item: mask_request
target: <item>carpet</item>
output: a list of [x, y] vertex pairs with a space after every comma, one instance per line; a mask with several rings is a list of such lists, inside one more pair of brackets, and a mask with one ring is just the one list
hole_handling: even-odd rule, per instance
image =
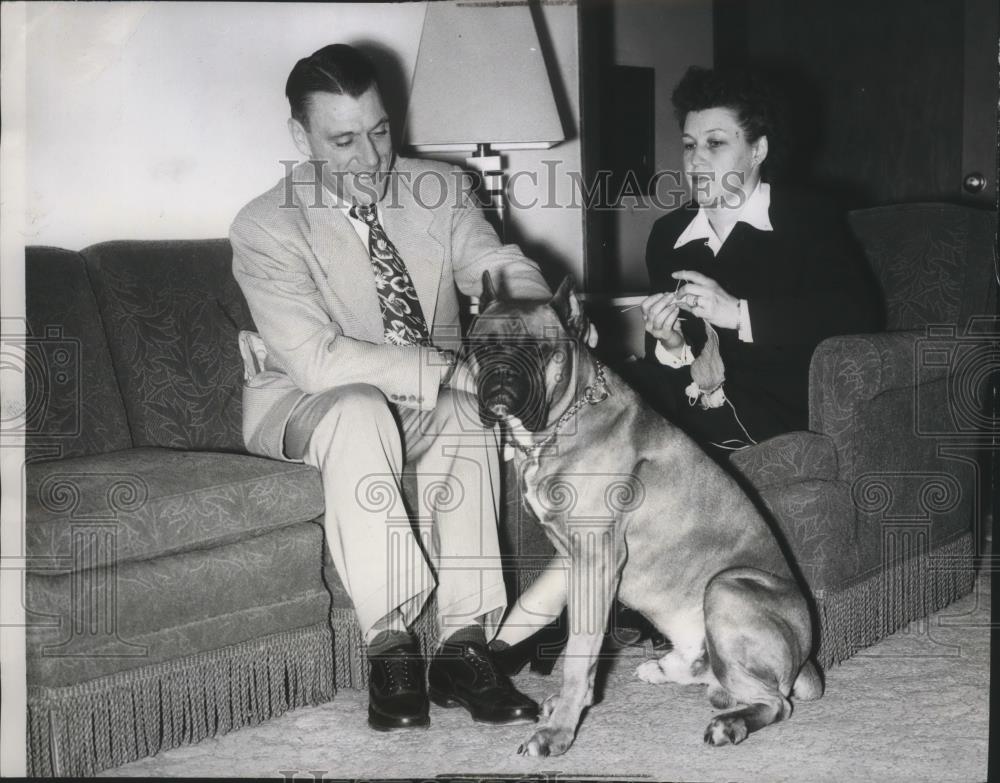
[[[703, 730], [714, 713], [701, 686], [649, 685], [634, 678], [634, 667], [653, 651], [633, 648], [605, 664], [607, 675], [602, 700], [588, 712], [568, 755], [534, 760], [516, 755], [516, 749], [532, 732], [529, 725], [495, 727], [472, 723], [464, 711], [432, 707], [430, 729], [379, 735], [366, 727], [366, 693], [340, 690], [334, 701], [314, 708], [302, 708], [269, 722], [195, 745], [176, 749], [102, 773], [108, 776], [259, 776], [302, 780], [342, 778], [432, 778], [439, 775], [532, 778], [604, 777], [680, 781], [759, 781], [767, 783], [845, 781], [983, 781], [987, 772], [990, 658], [990, 587], [987, 573], [979, 578], [975, 592], [937, 613], [905, 628], [826, 673], [826, 693], [820, 701], [799, 703], [790, 719], [762, 730], [737, 747], [714, 748], [702, 744]], [[527, 672], [515, 678], [519, 688], [539, 699], [558, 689], [559, 665], [550, 678]]]

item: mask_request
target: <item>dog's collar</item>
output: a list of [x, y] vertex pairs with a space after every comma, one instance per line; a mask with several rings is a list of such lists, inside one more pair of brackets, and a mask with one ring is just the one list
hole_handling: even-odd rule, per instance
[[610, 394], [602, 363], [595, 359], [594, 364], [596, 372], [595, 383], [586, 387], [581, 397], [562, 414], [555, 424], [551, 433], [542, 441], [526, 446], [515, 440], [512, 441], [514, 446], [528, 459], [534, 459], [540, 451], [552, 443], [561, 427], [567, 423], [584, 405], [595, 405], [607, 399]]

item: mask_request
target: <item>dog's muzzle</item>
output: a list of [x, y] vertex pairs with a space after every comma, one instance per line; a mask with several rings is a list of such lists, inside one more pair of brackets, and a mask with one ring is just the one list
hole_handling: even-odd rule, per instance
[[545, 383], [545, 369], [540, 352], [532, 347], [499, 346], [477, 352], [477, 390], [480, 417], [484, 426], [492, 426], [495, 422], [515, 418], [519, 419], [526, 429], [535, 432], [545, 427], [548, 411]]

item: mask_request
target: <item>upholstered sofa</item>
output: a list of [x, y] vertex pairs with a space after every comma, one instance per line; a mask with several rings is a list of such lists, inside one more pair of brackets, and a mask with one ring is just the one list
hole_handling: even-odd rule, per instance
[[[29, 775], [85, 775], [333, 698], [336, 688], [366, 685], [366, 661], [350, 604], [323, 547], [319, 474], [307, 467], [258, 458], [244, 453], [240, 428], [242, 371], [236, 335], [254, 324], [230, 272], [231, 252], [226, 240], [162, 242], [107, 242], [76, 252], [37, 246], [27, 249], [27, 459], [26, 578]], [[887, 292], [892, 333], [829, 340], [817, 351], [812, 368], [812, 432], [782, 436], [734, 458], [774, 513], [818, 602], [822, 664], [840, 661], [906, 622], [943, 605], [972, 588], [976, 479], [975, 430], [956, 418], [963, 344], [976, 348], [969, 316], [995, 311], [995, 296], [989, 284], [989, 217], [959, 207], [924, 205], [855, 213], [854, 225]], [[550, 548], [508, 479], [501, 539], [511, 557], [511, 591], [523, 588], [546, 561]], [[434, 645], [434, 630], [420, 620], [422, 643]], [[926, 324], [941, 324], [941, 335], [927, 333]]]

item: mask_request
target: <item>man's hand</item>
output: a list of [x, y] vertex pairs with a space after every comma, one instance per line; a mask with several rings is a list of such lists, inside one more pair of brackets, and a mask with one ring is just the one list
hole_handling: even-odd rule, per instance
[[681, 286], [676, 293], [677, 301], [682, 308], [707, 321], [718, 328], [735, 329], [739, 328], [739, 300], [729, 294], [710, 278], [697, 272], [683, 270], [672, 273], [671, 278], [685, 281], [685, 285]]
[[685, 345], [685, 339], [680, 329], [680, 323], [678, 318], [680, 311], [680, 303], [673, 292], [666, 292], [649, 295], [640, 305], [644, 320], [644, 326], [646, 331], [660, 342], [666, 350], [677, 351]]

